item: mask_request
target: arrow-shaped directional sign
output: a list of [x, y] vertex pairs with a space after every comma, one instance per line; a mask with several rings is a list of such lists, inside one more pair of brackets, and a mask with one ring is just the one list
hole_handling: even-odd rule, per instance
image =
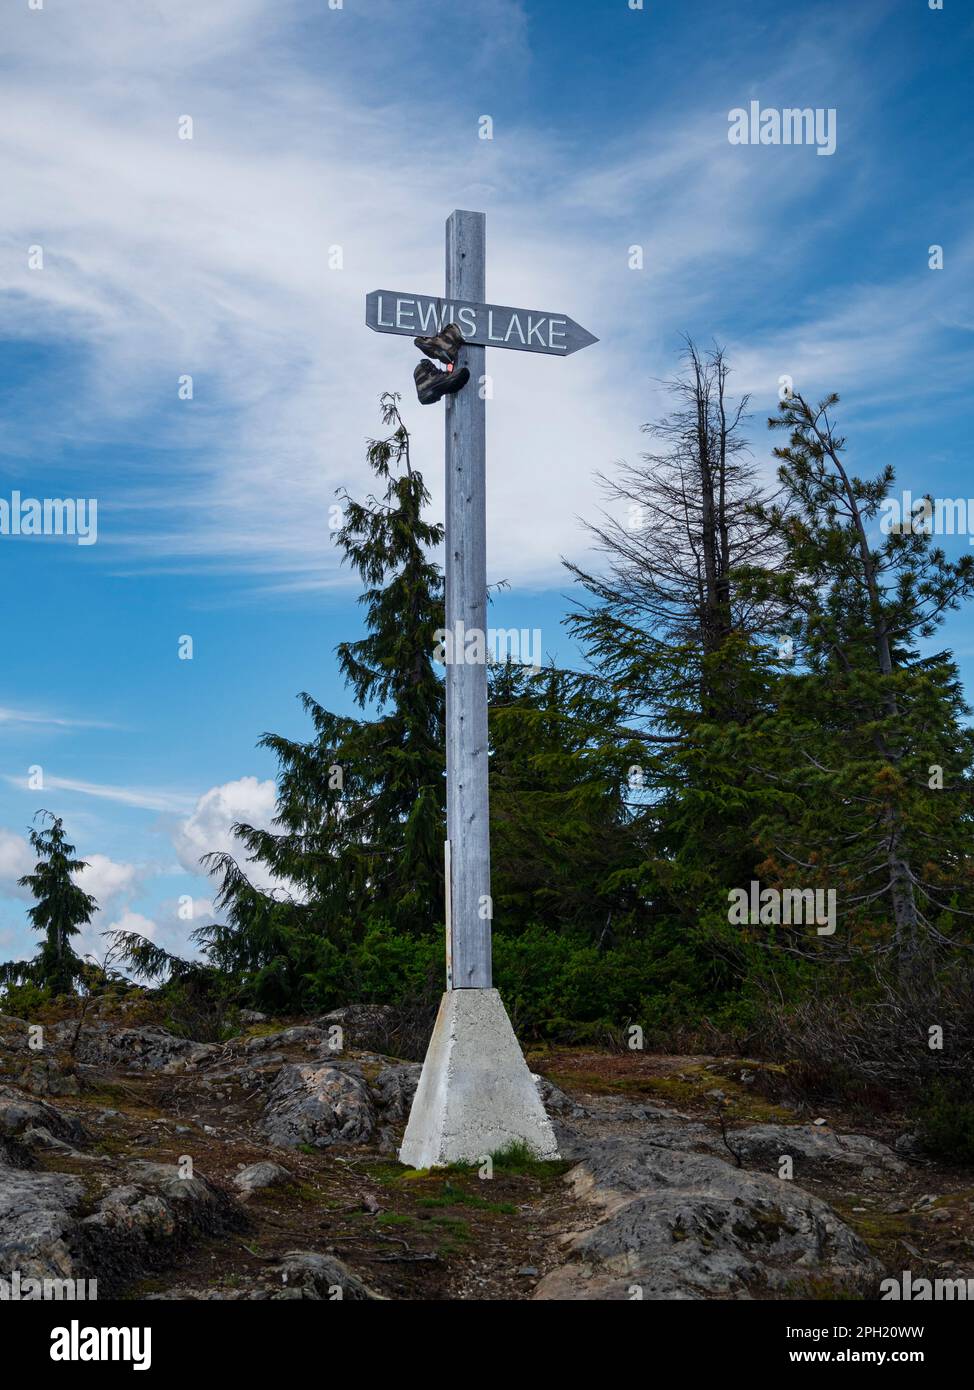
[[466, 343], [479, 346], [503, 348], [566, 356], [599, 340], [567, 315], [488, 304], [382, 290], [376, 290], [366, 296], [366, 323], [373, 331], [414, 336], [435, 334], [448, 323], [456, 322]]

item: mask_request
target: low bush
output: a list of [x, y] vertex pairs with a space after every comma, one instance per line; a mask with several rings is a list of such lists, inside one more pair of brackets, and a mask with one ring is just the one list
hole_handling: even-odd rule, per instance
[[959, 1086], [935, 1083], [930, 1089], [916, 1115], [919, 1138], [925, 1153], [949, 1163], [967, 1166], [974, 1164], [974, 1100], [970, 1087], [962, 1090]]

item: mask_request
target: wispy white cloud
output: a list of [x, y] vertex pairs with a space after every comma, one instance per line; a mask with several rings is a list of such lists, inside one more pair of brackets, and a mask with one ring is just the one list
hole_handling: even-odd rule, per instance
[[[860, 420], [881, 409], [885, 423], [918, 417], [964, 387], [970, 368], [969, 360], [941, 346], [943, 324], [939, 313], [944, 299], [943, 280], [926, 270], [888, 285], [864, 284], [844, 293], [841, 302], [824, 308], [815, 303], [798, 305], [793, 319], [747, 341], [728, 342], [736, 387], [766, 399], [776, 396], [781, 373], [791, 377], [795, 387], [812, 399], [838, 387], [845, 398], [843, 418]], [[974, 261], [974, 237], [951, 249], [958, 277], [969, 280]], [[918, 265], [925, 265], [925, 248], [918, 248]]]
[[[658, 403], [652, 377], [669, 375], [680, 330], [724, 334], [748, 301], [768, 305], [765, 340], [740, 345], [737, 379], [773, 397], [777, 376], [840, 366], [845, 389], [900, 389], [937, 324], [896, 313], [902, 286], [867, 286], [839, 313], [822, 297], [797, 313], [779, 282], [845, 214], [828, 161], [806, 151], [732, 149], [726, 141], [726, 108], [760, 92], [819, 90], [843, 94], [848, 112], [860, 80], [852, 48], [844, 58], [811, 25], [745, 80], [729, 69], [713, 72], [707, 95], [579, 151], [556, 130], [503, 124], [492, 141], [477, 141], [474, 109], [457, 125], [457, 92], [468, 70], [431, 86], [422, 121], [397, 95], [395, 63], [435, 66], [415, 27], [428, 19], [419, 3], [377, 0], [367, 16], [342, 15], [374, 53], [374, 78], [365, 89], [346, 68], [343, 29], [322, 27], [313, 69], [288, 31], [297, 14], [268, 0], [159, 0], [150, 10], [89, 0], [84, 9], [16, 19], [0, 172], [8, 200], [8, 235], [0, 246], [9, 284], [9, 331], [82, 346], [82, 364], [62, 407], [33, 422], [40, 439], [54, 449], [68, 427], [76, 439], [140, 439], [148, 421], [165, 469], [139, 454], [128, 474], [100, 478], [100, 554], [119, 566], [237, 567], [270, 593], [353, 582], [329, 543], [328, 510], [340, 483], [359, 494], [367, 484], [363, 438], [377, 429], [376, 397], [386, 386], [403, 389], [419, 461], [442, 512], [442, 415], [411, 402], [413, 356], [407, 340], [368, 334], [363, 325], [363, 296], [378, 285], [441, 292], [442, 218], [454, 205], [488, 208], [489, 298], [566, 310], [603, 340], [564, 362], [491, 353], [489, 520], [491, 574], [528, 586], [557, 581], [561, 553], [579, 551], [576, 518], [596, 505], [592, 471], [640, 449], [639, 425]], [[512, 0], [477, 6], [475, 60], [527, 74], [533, 62], [523, 7]], [[27, 270], [26, 247], [44, 244], [46, 269]], [[177, 400], [177, 377], [194, 375], [194, 400]], [[194, 115], [195, 139], [177, 140], [179, 115]], [[643, 245], [644, 271], [626, 268], [630, 244]], [[329, 247], [342, 247], [343, 269], [328, 269]], [[860, 39], [873, 21], [873, 11], [854, 21]], [[931, 286], [912, 292], [919, 308]]]
[[117, 728], [117, 726], [108, 722], [53, 715], [39, 710], [20, 710], [7, 707], [0, 707], [0, 727], [9, 726], [38, 725], [53, 728], [75, 729], [82, 728], [107, 729]]
[[[160, 812], [183, 813], [191, 808], [195, 799], [192, 794], [176, 791], [135, 787], [115, 786], [56, 776], [44, 773], [44, 790], [53, 789], [106, 800], [130, 807]], [[24, 790], [38, 790], [31, 787], [27, 778], [6, 775], [5, 780], [11, 785]]]

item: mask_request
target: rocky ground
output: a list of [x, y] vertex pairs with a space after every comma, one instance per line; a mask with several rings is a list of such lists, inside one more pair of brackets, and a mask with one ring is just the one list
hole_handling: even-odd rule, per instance
[[150, 1023], [125, 1027], [115, 1019], [63, 1020], [31, 1038], [28, 1022], [0, 1015], [0, 1278], [97, 1278], [99, 1297], [243, 1299], [318, 1298], [393, 1299], [752, 1299], [874, 1297], [883, 1274], [909, 1268], [915, 1277], [974, 1277], [974, 1186], [969, 1175], [927, 1163], [894, 1119], [853, 1128], [849, 1116], [806, 1114], [785, 1096], [781, 1070], [742, 1060], [556, 1050], [528, 1057], [558, 1134], [563, 1162], [497, 1161], [489, 1178], [475, 1167], [415, 1173], [398, 1165], [396, 1151], [420, 1068], [369, 1049], [370, 1011], [352, 1009], [288, 1027], [250, 1015], [245, 1032], [223, 1044], [197, 1044]]

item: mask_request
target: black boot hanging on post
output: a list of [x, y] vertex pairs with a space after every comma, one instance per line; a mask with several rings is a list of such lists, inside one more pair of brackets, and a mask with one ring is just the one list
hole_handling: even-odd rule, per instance
[[421, 404], [431, 404], [437, 402], [444, 394], [452, 394], [460, 390], [469, 381], [469, 370], [465, 367], [452, 371], [440, 371], [430, 361], [423, 359], [414, 370], [414, 380], [416, 384], [418, 398]]
[[453, 366], [464, 341], [458, 326], [453, 322], [444, 327], [440, 333], [434, 336], [426, 337], [421, 336], [414, 339], [414, 345], [428, 356]]

